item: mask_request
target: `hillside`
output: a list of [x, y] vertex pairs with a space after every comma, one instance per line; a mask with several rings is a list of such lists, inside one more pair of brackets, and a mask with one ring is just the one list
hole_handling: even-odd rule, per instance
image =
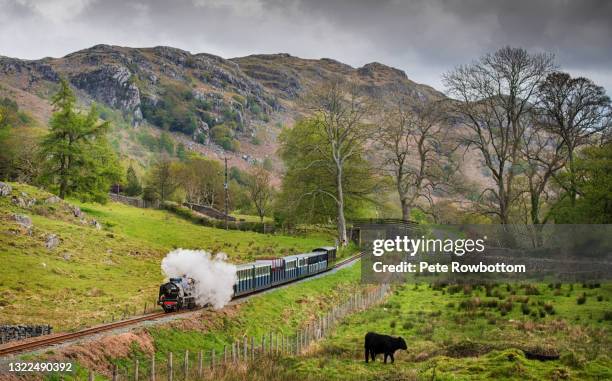
[[386, 95], [394, 88], [417, 98], [436, 98], [444, 96], [432, 88], [412, 82], [403, 71], [374, 62], [357, 68], [326, 58], [317, 60], [294, 57], [287, 54], [257, 55], [227, 59], [203, 53], [195, 54], [171, 47], [138, 48], [98, 45], [59, 58], [45, 58], [38, 60], [23, 60], [0, 56], [0, 97], [8, 97], [17, 101], [21, 109], [29, 113], [41, 124], [46, 124], [51, 113], [50, 99], [61, 77], [66, 78], [77, 91], [80, 104], [85, 106], [95, 101], [103, 107], [102, 117], [111, 120], [121, 127], [114, 131], [116, 144], [127, 157], [146, 165], [147, 152], [143, 152], [142, 135], [158, 135], [160, 128], [172, 132], [176, 141], [184, 143], [187, 149], [197, 151], [214, 158], [229, 157], [231, 165], [243, 168], [269, 157], [279, 171], [281, 166], [274, 154], [276, 150], [276, 137], [282, 125], [290, 124], [300, 113], [299, 96], [313, 86], [335, 77], [349, 79], [357, 83], [370, 95]]
[[285, 253], [306, 251], [330, 242], [322, 238], [274, 236], [248, 232], [228, 231], [194, 225], [165, 211], [135, 208], [115, 203], [106, 205], [65, 202], [50, 194], [32, 186], [11, 183], [12, 193], [0, 197], [0, 269], [0, 286], [4, 292], [0, 296], [0, 321], [6, 324], [51, 324], [58, 330], [75, 328], [119, 317], [127, 310], [131, 314], [142, 311], [146, 302], [150, 309], [157, 296], [159, 285], [163, 278], [160, 268], [160, 260], [173, 248], [188, 248], [227, 253], [230, 261], [235, 263], [249, 261], [261, 256], [281, 255]]

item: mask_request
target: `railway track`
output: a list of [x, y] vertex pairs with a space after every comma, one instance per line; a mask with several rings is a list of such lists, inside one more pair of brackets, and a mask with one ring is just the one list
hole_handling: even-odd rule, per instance
[[[0, 357], [61, 343], [68, 341], [85, 337], [104, 332], [130, 326], [141, 322], [153, 320], [164, 317], [197, 311], [191, 310], [166, 313], [161, 311], [147, 314], [136, 317], [83, 329], [75, 332], [57, 334], [50, 337], [43, 336], [32, 340], [29, 339], [25, 342], [20, 342], [10, 343], [6, 345], [0, 346]], [[341, 267], [360, 258], [364, 253], [359, 253], [334, 264], [324, 272], [326, 272]], [[296, 281], [277, 285], [272, 287], [257, 291], [234, 298], [234, 300], [238, 300], [275, 288], [288, 285]]]

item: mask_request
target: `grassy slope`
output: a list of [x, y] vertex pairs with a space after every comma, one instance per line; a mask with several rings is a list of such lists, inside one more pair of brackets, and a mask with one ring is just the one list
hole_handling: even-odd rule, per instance
[[319, 238], [298, 237], [269, 235], [251, 232], [243, 232], [199, 226], [186, 221], [165, 211], [135, 208], [116, 203], [109, 203], [105, 205], [93, 204], [77, 204], [89, 215], [94, 217], [99, 221], [110, 231], [143, 241], [149, 247], [165, 251], [175, 248], [202, 249], [209, 251], [226, 253], [233, 262], [247, 262], [261, 256], [272, 255], [280, 255], [284, 253], [308, 251], [325, 242]]
[[[43, 201], [51, 195], [36, 188], [19, 184], [12, 184], [14, 197], [26, 192], [28, 198], [37, 199], [36, 204], [29, 208], [20, 208], [11, 202], [10, 197], [0, 197], [0, 290], [0, 323], [52, 324], [56, 330], [75, 328], [107, 320], [113, 315], [117, 317], [125, 309], [141, 311], [146, 301], [151, 306], [157, 295], [158, 286], [162, 278], [159, 265], [161, 260], [169, 250], [176, 247], [195, 248], [226, 252], [233, 262], [249, 260], [259, 255], [278, 255], [290, 250], [305, 251], [329, 242], [316, 238], [303, 238], [265, 235], [254, 233], [222, 230], [194, 225], [163, 211], [139, 209], [113, 203], [106, 205], [80, 204], [88, 222], [95, 217], [105, 228], [98, 230], [72, 216], [66, 203], [48, 204]], [[12, 220], [13, 213], [26, 214], [32, 218], [34, 228], [30, 236]], [[53, 232], [61, 239], [60, 245], [52, 251], [45, 248], [46, 237]]]
[[[282, 365], [298, 378], [310, 376], [319, 379], [431, 379], [435, 368], [435, 380], [514, 379], [564, 379], [567, 375], [573, 379], [612, 379], [612, 339], [610, 335], [610, 321], [603, 320], [605, 312], [611, 313], [612, 284], [606, 284], [602, 288], [584, 289], [580, 286], [563, 285], [557, 293], [545, 285], [539, 285], [540, 295], [530, 295], [527, 304], [532, 312], [543, 310], [542, 302], [552, 303], [555, 313], [542, 318], [524, 315], [520, 303], [515, 302], [512, 311], [504, 316], [496, 307], [485, 307], [484, 302], [488, 300], [506, 301], [512, 297], [504, 285], [498, 288], [503, 300], [486, 296], [483, 290], [473, 292], [468, 297], [461, 292], [451, 295], [445, 290], [433, 290], [424, 284], [415, 289], [411, 286], [400, 287], [389, 299], [387, 303], [346, 319], [333, 335], [322, 343], [314, 354], [307, 357], [287, 359]], [[363, 335], [369, 331], [399, 335], [406, 339], [410, 350], [398, 352], [395, 365], [385, 365], [380, 362], [364, 364]], [[561, 356], [560, 360], [545, 362], [527, 359], [520, 350], [557, 351]], [[577, 305], [577, 297], [586, 291], [587, 301], [582, 305]], [[519, 289], [517, 295], [524, 295], [524, 290]], [[461, 303], [472, 300], [471, 304]]]

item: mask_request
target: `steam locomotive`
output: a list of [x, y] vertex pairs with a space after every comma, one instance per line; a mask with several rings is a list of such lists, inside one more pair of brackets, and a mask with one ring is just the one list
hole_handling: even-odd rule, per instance
[[170, 278], [168, 282], [161, 285], [159, 293], [158, 304], [162, 307], [165, 312], [170, 312], [177, 311], [181, 309], [190, 309], [196, 307], [195, 298], [195, 284], [193, 279], [192, 279], [185, 276], [181, 277]]
[[[314, 249], [309, 253], [303, 253], [279, 258], [259, 260], [249, 263], [237, 265], [236, 282], [233, 287], [234, 297], [244, 295], [314, 275], [327, 270], [336, 259], [336, 247], [327, 246]], [[160, 286], [158, 302], [165, 312], [171, 312], [183, 309], [190, 309], [196, 307], [195, 294], [195, 283], [191, 278], [184, 277], [170, 278], [168, 282]]]

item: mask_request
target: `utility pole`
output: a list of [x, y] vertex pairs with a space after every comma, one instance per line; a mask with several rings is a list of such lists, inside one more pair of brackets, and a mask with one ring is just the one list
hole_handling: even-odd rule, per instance
[[229, 192], [228, 185], [229, 187], [228, 178], [228, 174], [227, 157], [225, 157], [224, 160], [225, 167], [224, 178], [224, 183], [225, 205], [225, 229], [228, 230], [228, 217], [229, 209], [228, 211], [229, 205]]

